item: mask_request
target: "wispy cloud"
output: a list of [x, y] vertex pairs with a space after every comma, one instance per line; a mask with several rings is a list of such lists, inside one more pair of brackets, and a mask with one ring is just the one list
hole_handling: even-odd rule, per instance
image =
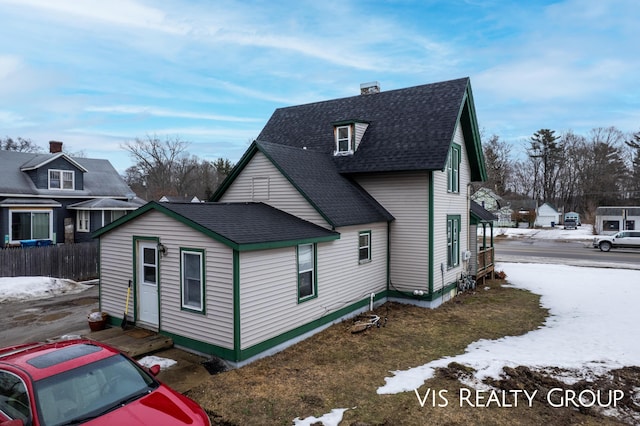
[[161, 117], [183, 118], [187, 119], [232, 122], [260, 122], [263, 120], [254, 118], [212, 114], [180, 111], [160, 108], [149, 106], [122, 105], [117, 105], [113, 106], [91, 106], [84, 109], [89, 112], [97, 112], [115, 114], [147, 115]]

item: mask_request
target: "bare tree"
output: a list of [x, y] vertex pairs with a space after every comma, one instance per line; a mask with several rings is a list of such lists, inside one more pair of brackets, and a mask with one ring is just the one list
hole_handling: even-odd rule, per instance
[[143, 184], [146, 188], [145, 192], [150, 199], [158, 199], [166, 193], [172, 193], [177, 191], [176, 184], [176, 169], [178, 166], [180, 156], [183, 155], [189, 143], [177, 137], [171, 139], [167, 137], [165, 140], [160, 140], [156, 135], [152, 136], [148, 135], [145, 139], [136, 138], [134, 141], [127, 142], [122, 145], [123, 149], [127, 150], [135, 163], [134, 167], [139, 170], [134, 174], [138, 174], [144, 178]]
[[39, 146], [38, 146], [33, 142], [29, 139], [25, 139], [20, 137], [16, 138], [15, 140], [9, 137], [5, 137], [4, 139], [0, 139], [0, 150], [15, 151], [21, 152], [36, 153], [42, 152], [44, 150]]

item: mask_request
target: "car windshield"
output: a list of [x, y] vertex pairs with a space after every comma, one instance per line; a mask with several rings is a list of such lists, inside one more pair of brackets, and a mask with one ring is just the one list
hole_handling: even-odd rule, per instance
[[41, 424], [54, 425], [77, 424], [91, 419], [113, 410], [133, 400], [140, 398], [159, 386], [158, 382], [154, 378], [124, 356], [118, 355], [85, 365], [79, 367], [39, 381], [35, 383], [35, 392], [39, 415]]

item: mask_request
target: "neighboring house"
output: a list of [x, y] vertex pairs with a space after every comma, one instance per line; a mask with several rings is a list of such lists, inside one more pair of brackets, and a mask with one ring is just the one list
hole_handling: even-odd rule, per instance
[[561, 215], [556, 208], [550, 203], [546, 202], [536, 208], [536, 218], [534, 224], [535, 226], [544, 227], [552, 227], [559, 224]]
[[595, 214], [596, 217], [594, 227], [596, 234], [613, 234], [623, 230], [635, 230], [640, 229], [640, 207], [636, 206], [603, 206], [597, 208]]
[[580, 214], [576, 212], [572, 211], [563, 214], [563, 222], [564, 224], [567, 220], [571, 220], [575, 221], [577, 226], [581, 226], [581, 223]]
[[505, 227], [515, 226], [515, 221], [513, 217], [513, 211], [510, 206], [509, 202], [504, 199], [488, 188], [481, 188], [471, 195], [471, 200], [479, 204], [483, 208], [492, 213], [495, 217], [493, 221], [494, 226]]
[[159, 200], [159, 202], [192, 202], [196, 203], [197, 202], [201, 202], [201, 201], [198, 197], [194, 195], [193, 197], [185, 196], [177, 196], [163, 195]]
[[487, 179], [469, 79], [465, 78], [381, 93], [378, 87], [364, 87], [359, 96], [278, 109], [214, 195], [215, 203], [151, 203], [95, 233], [100, 240], [101, 264], [101, 309], [115, 316], [115, 324], [124, 307], [128, 280], [133, 280], [134, 293], [129, 310], [138, 324], [171, 336], [178, 346], [221, 357], [238, 366], [273, 352], [377, 303], [393, 300], [434, 308], [455, 295], [460, 274], [470, 267], [470, 249], [477, 248], [476, 225], [485, 219], [476, 217], [472, 228], [467, 184]]
[[49, 244], [91, 241], [91, 232], [115, 220], [143, 204], [142, 200], [137, 199], [110, 163], [106, 160], [70, 157], [62, 152], [62, 142], [51, 141], [49, 154], [28, 153], [0, 150], [0, 169], [4, 173], [0, 183], [0, 247], [40, 244]]
[[508, 201], [512, 219], [516, 224], [517, 227], [530, 227], [534, 226], [537, 208], [537, 202], [532, 199], [512, 199]]

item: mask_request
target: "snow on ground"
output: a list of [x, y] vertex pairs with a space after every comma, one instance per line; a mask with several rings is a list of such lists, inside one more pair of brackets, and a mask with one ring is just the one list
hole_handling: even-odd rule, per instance
[[[544, 370], [548, 367], [558, 367], [569, 371], [556, 379], [569, 383], [587, 377], [600, 376], [613, 369], [640, 365], [640, 341], [637, 337], [637, 324], [640, 320], [636, 304], [640, 297], [640, 270], [584, 267], [555, 264], [499, 263], [496, 269], [504, 271], [511, 286], [528, 290], [541, 296], [541, 304], [550, 311], [543, 327], [521, 336], [509, 336], [494, 340], [479, 340], [469, 345], [464, 354], [442, 358], [412, 369], [393, 372], [393, 376], [385, 379], [386, 384], [377, 390], [379, 394], [412, 392], [433, 375], [436, 368], [443, 367], [454, 361], [476, 369], [475, 379], [471, 385], [477, 388], [483, 388], [482, 380], [488, 377], [499, 378], [504, 366], [527, 366], [531, 368]], [[58, 294], [82, 292], [91, 286], [62, 279], [42, 277], [18, 277], [14, 278], [0, 278], [0, 302], [51, 297]], [[590, 240], [592, 236], [591, 226], [584, 225], [576, 230], [564, 230], [560, 228], [536, 229], [494, 229], [494, 234], [510, 238], [561, 239]], [[309, 425], [321, 421], [327, 426], [339, 424], [346, 409], [335, 409], [319, 418], [294, 419], [294, 424], [298, 426]], [[149, 366], [159, 364], [166, 369], [176, 361], [147, 357], [139, 361]]]
[[[565, 230], [562, 226], [557, 226], [553, 228], [502, 228], [498, 227], [494, 228], [493, 233], [494, 237], [519, 238], [529, 238], [549, 240], [580, 240], [591, 241], [594, 237], [593, 229], [592, 225], [584, 224], [576, 229]], [[478, 227], [478, 235], [482, 235], [482, 227]], [[489, 228], [487, 228], [487, 235], [489, 235]]]
[[[487, 377], [499, 378], [504, 366], [514, 367], [521, 365], [540, 369], [553, 366], [574, 371], [576, 380], [594, 375], [601, 375], [607, 371], [625, 366], [640, 365], [640, 339], [636, 338], [636, 329], [639, 316], [637, 312], [637, 301], [640, 294], [640, 271], [576, 267], [563, 265], [521, 264], [498, 264], [497, 268], [506, 272], [509, 283], [514, 287], [526, 289], [542, 296], [541, 304], [550, 310], [549, 315], [543, 327], [521, 336], [509, 336], [496, 340], [479, 340], [469, 345], [464, 354], [440, 359], [416, 368], [394, 372], [394, 376], [386, 379], [386, 385], [378, 389], [379, 394], [413, 391], [434, 375], [434, 368], [444, 367], [453, 361], [472, 367], [476, 370], [476, 380], [481, 381]], [[565, 377], [564, 381], [572, 379]]]
[[[488, 388], [481, 381], [488, 377], [499, 379], [504, 367], [525, 366], [546, 371], [555, 371], [547, 367], [558, 367], [567, 370], [555, 378], [567, 384], [586, 378], [605, 375], [608, 371], [626, 366], [640, 366], [640, 341], [637, 337], [637, 324], [640, 320], [636, 303], [640, 296], [640, 270], [618, 269], [612, 264], [607, 268], [597, 268], [556, 264], [498, 263], [496, 269], [505, 271], [509, 285], [541, 295], [541, 304], [550, 311], [543, 327], [521, 336], [509, 336], [494, 340], [483, 339], [470, 344], [463, 355], [445, 357], [412, 369], [392, 372], [393, 376], [385, 379], [386, 384], [378, 389], [379, 395], [413, 391], [434, 375], [435, 369], [456, 362], [469, 366], [476, 370], [474, 380], [466, 384], [477, 389]], [[528, 238], [550, 240], [592, 240], [593, 234], [591, 225], [583, 225], [576, 230], [565, 230], [560, 227], [539, 229], [496, 228], [493, 235], [509, 238]], [[338, 425], [342, 419], [342, 411], [335, 410], [317, 419], [313, 417], [295, 420], [295, 426], [310, 425], [321, 419], [326, 426]], [[640, 390], [637, 389], [636, 400], [640, 398]], [[621, 415], [612, 410], [609, 415]]]
[[43, 299], [53, 297], [57, 295], [79, 293], [92, 287], [89, 285], [76, 282], [71, 280], [46, 277], [2, 277], [0, 280], [0, 302]]
[[136, 361], [140, 364], [148, 368], [149, 368], [155, 365], [160, 365], [161, 370], [164, 370], [178, 363], [176, 361], [171, 359], [155, 356], [146, 356]]

